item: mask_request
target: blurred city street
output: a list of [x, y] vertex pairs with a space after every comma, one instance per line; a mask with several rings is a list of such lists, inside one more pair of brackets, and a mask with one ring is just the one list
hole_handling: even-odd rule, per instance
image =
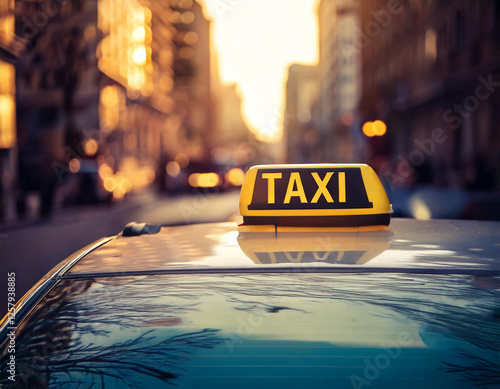
[[[50, 222], [31, 222], [19, 223], [8, 227], [0, 225], [0, 256], [2, 260], [2, 276], [11, 271], [16, 274], [16, 298], [18, 299], [46, 273], [53, 267], [68, 256], [101, 237], [115, 235], [121, 231], [126, 224], [132, 221], [169, 225], [223, 221], [230, 220], [238, 211], [239, 191], [215, 194], [199, 192], [198, 194], [169, 197], [161, 197], [150, 191], [144, 190], [138, 193], [133, 193], [123, 202], [109, 206], [104, 205], [60, 210], [55, 212]], [[3, 316], [7, 310], [7, 283], [0, 283], [0, 315]]]

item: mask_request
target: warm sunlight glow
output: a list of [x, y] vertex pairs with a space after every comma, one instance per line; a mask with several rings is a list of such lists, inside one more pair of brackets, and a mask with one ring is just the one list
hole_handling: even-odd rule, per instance
[[293, 63], [314, 64], [318, 62], [317, 0], [259, 0], [223, 2], [219, 0], [203, 0], [208, 7], [207, 11], [213, 22], [213, 35], [218, 53], [220, 78], [223, 83], [237, 83], [243, 99], [243, 116], [249, 127], [262, 140], [275, 141], [281, 138], [284, 104], [284, 89], [288, 65]]

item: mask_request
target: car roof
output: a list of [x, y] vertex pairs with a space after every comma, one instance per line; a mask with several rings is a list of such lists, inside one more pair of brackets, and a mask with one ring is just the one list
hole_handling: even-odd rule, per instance
[[[498, 365], [498, 301], [500, 289], [498, 248], [500, 243], [498, 223], [463, 221], [420, 221], [395, 219], [387, 231], [334, 232], [240, 233], [235, 223], [222, 223], [164, 227], [158, 234], [107, 238], [75, 254], [42, 281], [32, 299], [36, 304], [25, 304], [18, 313], [16, 368], [19, 379], [29, 387], [62, 387], [76, 384], [145, 387], [169, 386], [215, 388], [319, 387], [439, 388], [443, 387], [468, 388], [473, 382], [496, 385], [498, 378], [488, 376]], [[0, 348], [6, 356], [7, 336]]]
[[283, 271], [290, 268], [310, 272], [409, 272], [495, 274], [500, 273], [500, 229], [498, 223], [490, 222], [447, 220], [437, 220], [419, 221], [407, 219], [393, 219], [389, 228], [383, 231], [335, 232], [316, 231], [308, 232], [296, 232], [239, 233], [235, 223], [213, 223], [184, 226], [163, 227], [158, 234], [129, 237], [120, 235], [108, 241], [82, 258], [65, 273], [65, 277], [107, 276], [129, 274], [150, 274], [166, 272], [222, 272], [229, 271], [260, 272]]

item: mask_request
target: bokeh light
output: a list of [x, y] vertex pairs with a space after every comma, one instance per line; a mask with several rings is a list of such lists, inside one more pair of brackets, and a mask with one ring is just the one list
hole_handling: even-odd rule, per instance
[[190, 186], [195, 188], [198, 187], [207, 188], [214, 187], [220, 184], [220, 178], [217, 173], [212, 172], [210, 173], [195, 173], [191, 174], [188, 178], [188, 182]]
[[98, 145], [99, 146], [97, 141], [93, 139], [87, 139], [84, 143], [83, 145], [83, 149], [84, 153], [88, 156], [93, 156], [97, 153], [98, 149]]
[[198, 40], [198, 36], [195, 32], [191, 31], [185, 34], [183, 39], [185, 43], [191, 45], [197, 42]]
[[146, 31], [144, 26], [137, 26], [132, 32], [132, 39], [137, 42], [144, 42], [145, 40], [146, 35]]
[[147, 54], [146, 49], [144, 46], [140, 46], [136, 48], [135, 48], [133, 52], [132, 57], [133, 61], [138, 65], [143, 65], [146, 63], [147, 59]]
[[99, 167], [98, 169], [98, 173], [102, 180], [104, 180], [107, 178], [112, 176], [113, 174], [113, 170], [107, 163], [102, 163]]
[[180, 174], [180, 170], [181, 170], [180, 166], [177, 162], [173, 161], [169, 161], [166, 166], [166, 170], [167, 174], [171, 177], [176, 177]]
[[79, 159], [73, 158], [69, 161], [68, 165], [69, 169], [72, 173], [76, 173], [80, 170], [81, 166]]
[[180, 19], [183, 24], [189, 24], [193, 22], [195, 18], [194, 12], [188, 11], [182, 14]]
[[373, 131], [376, 136], [382, 136], [386, 133], [387, 129], [386, 125], [383, 121], [379, 120], [375, 120], [372, 127]]
[[373, 122], [369, 121], [365, 123], [364, 123], [362, 127], [362, 131], [364, 135], [368, 137], [372, 137], [376, 135], [375, 134], [373, 127]]
[[113, 192], [117, 185], [115, 180], [114, 177], [108, 177], [104, 179], [104, 183], [103, 183], [105, 190], [107, 190], [109, 192]]
[[240, 186], [242, 185], [244, 180], [245, 174], [241, 169], [237, 168], [233, 168], [226, 173], [225, 178], [228, 183], [234, 186]]
[[387, 129], [386, 125], [383, 121], [379, 120], [374, 120], [376, 121], [368, 121], [363, 124], [362, 129], [363, 134], [368, 137], [381, 136], [382, 136], [386, 133]]

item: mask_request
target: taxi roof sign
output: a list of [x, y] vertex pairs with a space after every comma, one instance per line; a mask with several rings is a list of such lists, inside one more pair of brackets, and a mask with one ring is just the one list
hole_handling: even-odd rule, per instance
[[377, 175], [371, 167], [365, 164], [305, 164], [303, 165], [261, 165], [250, 168], [246, 175], [241, 191], [239, 210], [243, 220], [243, 225], [270, 225], [288, 227], [354, 227], [379, 225], [384, 226], [389, 225], [391, 208], [387, 195]]

